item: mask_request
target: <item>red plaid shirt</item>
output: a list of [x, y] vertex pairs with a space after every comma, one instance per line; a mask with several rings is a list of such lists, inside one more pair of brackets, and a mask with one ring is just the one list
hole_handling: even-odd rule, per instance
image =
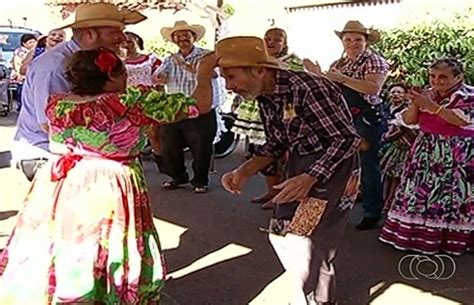
[[[331, 68], [335, 68], [341, 71], [343, 74], [357, 79], [364, 80], [368, 74], [387, 74], [389, 71], [389, 66], [384, 58], [368, 50], [367, 50], [352, 60], [345, 57], [338, 60], [331, 65]], [[364, 95], [365, 100], [372, 105], [376, 105], [382, 103], [382, 100], [377, 93], [376, 95]]]
[[[307, 173], [323, 182], [329, 180], [337, 166], [345, 159], [355, 154], [360, 141], [352, 121], [352, 116], [338, 86], [324, 77], [317, 76], [303, 72], [295, 72], [283, 70], [276, 70], [276, 84], [272, 96], [261, 96], [257, 98], [266, 136], [266, 143], [256, 148], [256, 155], [274, 158], [279, 158], [287, 151], [301, 155], [320, 154], [318, 160], [311, 165]], [[284, 120], [283, 118], [285, 102], [291, 102], [294, 106], [296, 117]]]

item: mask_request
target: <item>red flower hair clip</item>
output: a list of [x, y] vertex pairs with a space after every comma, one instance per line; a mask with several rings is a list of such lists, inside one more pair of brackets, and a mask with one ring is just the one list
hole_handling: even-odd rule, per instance
[[94, 62], [96, 66], [100, 68], [101, 72], [108, 73], [112, 71], [116, 64], [119, 59], [118, 58], [112, 51], [104, 49], [100, 49], [99, 54], [96, 58]]

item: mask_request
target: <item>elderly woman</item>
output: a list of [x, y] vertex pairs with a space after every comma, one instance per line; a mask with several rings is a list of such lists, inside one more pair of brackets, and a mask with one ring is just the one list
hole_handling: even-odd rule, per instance
[[410, 151], [407, 160], [401, 183], [397, 190], [396, 196], [380, 235], [380, 240], [402, 250], [411, 250], [427, 254], [433, 254], [441, 251], [458, 256], [469, 249], [474, 250], [474, 198], [472, 192], [474, 185], [474, 87], [463, 84], [463, 66], [457, 59], [438, 59], [429, 67], [429, 79], [431, 88], [425, 91], [411, 89], [408, 96], [414, 103], [401, 115], [405, 124], [419, 124], [420, 133]]
[[383, 191], [384, 205], [382, 213], [386, 215], [393, 201], [395, 193], [400, 181], [408, 152], [416, 136], [416, 126], [411, 126], [411, 128], [403, 123], [403, 121], [398, 118], [399, 114], [409, 106], [409, 102], [407, 99], [407, 87], [399, 83], [394, 83], [388, 89], [388, 100], [390, 108], [390, 113], [388, 131], [383, 134], [382, 138], [384, 145], [380, 153], [381, 158], [380, 162], [380, 166], [383, 173]]
[[28, 53], [20, 69], [20, 73], [24, 75], [26, 74], [29, 64], [36, 58], [41, 55], [46, 51], [54, 47], [65, 40], [65, 30], [60, 30], [54, 29], [49, 32], [47, 36], [44, 36], [39, 39], [35, 48]]
[[[385, 127], [385, 121], [383, 115], [383, 102], [379, 95], [389, 70], [389, 66], [383, 57], [369, 50], [369, 46], [379, 41], [380, 35], [377, 31], [365, 27], [358, 21], [348, 21], [342, 31], [335, 32], [342, 42], [344, 50], [343, 57], [332, 64], [329, 72], [325, 73], [328, 78], [339, 84], [343, 91], [344, 96], [351, 110], [356, 128], [363, 140], [360, 150], [362, 173], [362, 184], [364, 219], [355, 227], [360, 230], [375, 229], [380, 218], [383, 200], [381, 176], [378, 153], [381, 143], [381, 137]], [[313, 63], [308, 60], [304, 60], [305, 68], [309, 71], [318, 74], [322, 73], [319, 65]]]
[[[260, 116], [258, 104], [256, 100], [244, 101], [237, 107], [237, 118], [234, 124], [233, 130], [234, 132], [248, 137], [250, 145], [249, 153], [252, 153], [254, 145], [259, 145], [265, 143], [265, 136], [263, 126]], [[264, 39], [269, 55], [279, 59], [283, 67], [295, 71], [303, 71], [302, 61], [295, 55], [288, 52], [287, 35], [283, 29], [277, 28], [271, 28], [264, 34]], [[282, 160], [279, 160], [262, 172], [265, 176], [267, 191], [266, 193], [251, 200], [254, 203], [263, 203], [262, 209], [272, 209], [273, 205], [270, 201], [278, 192], [273, 187], [281, 182], [282, 176]]]

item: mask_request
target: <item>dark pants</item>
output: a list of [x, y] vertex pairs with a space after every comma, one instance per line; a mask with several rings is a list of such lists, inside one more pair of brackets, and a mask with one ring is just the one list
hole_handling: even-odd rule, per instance
[[385, 129], [385, 124], [380, 124], [377, 126], [371, 126], [363, 122], [360, 118], [356, 118], [354, 121], [358, 134], [369, 142], [369, 149], [360, 153], [361, 166], [362, 172], [362, 188], [364, 217], [380, 217], [383, 204], [383, 188], [380, 168], [379, 165], [379, 155], [378, 155], [381, 143], [381, 136]]
[[22, 103], [22, 93], [23, 83], [18, 83], [17, 85], [16, 100], [17, 104], [17, 108], [16, 109], [18, 113], [21, 109]]
[[164, 172], [174, 180], [180, 183], [185, 183], [189, 181], [189, 177], [185, 167], [184, 148], [188, 146], [193, 157], [192, 165], [194, 176], [190, 183], [195, 186], [207, 186], [209, 182], [209, 173], [213, 152], [213, 142], [217, 129], [217, 125], [215, 111], [210, 112], [199, 116], [198, 118], [185, 120], [177, 123], [164, 125], [160, 128], [160, 137], [162, 144], [162, 151], [161, 151], [164, 167]]
[[[319, 223], [311, 236], [301, 236], [289, 233], [282, 237], [270, 234], [270, 240], [282, 263], [286, 270], [294, 277], [296, 293], [290, 305], [307, 303], [303, 300], [322, 302], [334, 302], [336, 298], [336, 281], [335, 264], [338, 247], [348, 222], [349, 214], [355, 200], [355, 193], [350, 199], [350, 205], [342, 198], [346, 198], [345, 190], [350, 178], [355, 175], [354, 170], [358, 168], [357, 156], [353, 156], [340, 164], [331, 178], [326, 182], [317, 181], [309, 194], [310, 197], [317, 198], [327, 202], [326, 208]], [[288, 176], [292, 177], [302, 173], [316, 160], [311, 156], [302, 157], [290, 155], [287, 165]], [[292, 203], [287, 203], [288, 207], [284, 207], [281, 215], [288, 213]]]

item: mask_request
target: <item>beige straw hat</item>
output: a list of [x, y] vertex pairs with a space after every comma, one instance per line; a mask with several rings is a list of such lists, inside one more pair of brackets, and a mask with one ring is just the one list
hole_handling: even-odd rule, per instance
[[194, 25], [190, 25], [185, 21], [176, 21], [173, 27], [163, 27], [160, 31], [164, 39], [170, 42], [174, 42], [172, 40], [172, 34], [177, 31], [189, 31], [193, 32], [196, 36], [195, 41], [199, 41], [203, 37], [205, 33], [205, 29], [203, 26], [195, 24]]
[[378, 31], [368, 28], [364, 27], [362, 23], [358, 21], [348, 21], [345, 25], [342, 31], [335, 31], [336, 34], [341, 40], [345, 32], [346, 33], [350, 32], [353, 33], [358, 33], [363, 34], [367, 36], [367, 41], [369, 44], [373, 44], [377, 42], [380, 38], [380, 34]]

